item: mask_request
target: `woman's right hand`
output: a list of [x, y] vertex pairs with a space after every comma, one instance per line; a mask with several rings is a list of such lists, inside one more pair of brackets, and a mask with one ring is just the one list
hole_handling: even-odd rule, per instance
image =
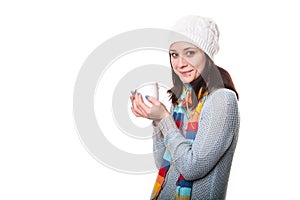
[[143, 100], [142, 95], [136, 91], [134, 92], [132, 92], [132, 94], [130, 98], [131, 99], [132, 107], [131, 109], [133, 114], [137, 117], [141, 117], [153, 120], [154, 121], [157, 123], [158, 122], [162, 119], [170, 115], [169, 111], [166, 109], [165, 105], [153, 97], [149, 96], [146, 96], [146, 98], [152, 105], [150, 108], [148, 105], [147, 106]]

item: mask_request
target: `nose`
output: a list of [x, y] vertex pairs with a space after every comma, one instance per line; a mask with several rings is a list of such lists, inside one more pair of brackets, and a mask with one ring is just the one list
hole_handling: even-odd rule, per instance
[[182, 68], [187, 66], [188, 63], [186, 62], [188, 61], [184, 60], [186, 59], [181, 56], [179, 56], [178, 59], [178, 67]]

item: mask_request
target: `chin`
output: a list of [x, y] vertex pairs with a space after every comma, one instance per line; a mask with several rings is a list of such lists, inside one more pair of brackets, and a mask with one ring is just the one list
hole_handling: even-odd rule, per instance
[[183, 78], [181, 79], [182, 83], [187, 84], [185, 83], [190, 83], [194, 80], [192, 79], [185, 79]]
[[196, 79], [196, 75], [194, 74], [189, 75], [191, 76], [185, 76], [179, 75], [177, 74], [182, 82], [183, 83], [190, 83], [194, 80]]

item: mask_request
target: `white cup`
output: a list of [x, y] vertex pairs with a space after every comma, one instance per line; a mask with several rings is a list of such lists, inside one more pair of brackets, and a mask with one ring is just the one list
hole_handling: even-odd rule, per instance
[[[145, 104], [151, 107], [152, 105], [145, 97], [147, 96], [145, 95], [151, 96], [162, 102], [166, 107], [166, 108], [170, 108], [171, 104], [168, 96], [167, 91], [169, 87], [165, 85], [155, 82], [147, 82], [137, 87], [137, 92], [141, 94], [142, 94]], [[152, 121], [150, 120], [145, 118], [135, 117], [131, 110], [132, 104], [130, 100], [128, 98], [128, 108], [129, 116], [133, 124], [134, 124], [138, 127], [144, 128], [150, 126]]]
[[145, 83], [141, 85], [137, 88], [137, 92], [141, 94], [142, 94], [143, 98], [143, 100], [145, 103], [147, 105], [151, 107], [152, 105], [146, 98], [146, 96], [151, 96], [158, 100], [159, 100], [159, 86], [157, 82], [147, 82], [149, 83]]

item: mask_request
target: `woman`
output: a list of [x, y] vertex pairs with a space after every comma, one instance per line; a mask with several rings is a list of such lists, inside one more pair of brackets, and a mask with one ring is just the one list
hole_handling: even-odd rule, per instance
[[228, 72], [214, 64], [213, 57], [219, 50], [218, 41], [219, 33], [216, 25], [212, 20], [198, 16], [187, 16], [178, 21], [172, 30], [185, 36], [187, 41], [172, 41], [169, 50], [172, 73], [173, 87], [168, 91], [172, 105], [170, 113], [162, 103], [152, 97], [146, 96], [147, 100], [152, 103], [152, 107], [147, 106], [138, 92], [132, 93], [131, 100], [133, 105], [132, 110], [134, 116], [152, 119], [154, 128], [153, 145], [155, 161], [159, 171], [151, 198], [164, 200], [177, 199], [218, 199], [225, 199], [231, 165], [237, 141], [239, 128], [238, 95], [231, 78]]

